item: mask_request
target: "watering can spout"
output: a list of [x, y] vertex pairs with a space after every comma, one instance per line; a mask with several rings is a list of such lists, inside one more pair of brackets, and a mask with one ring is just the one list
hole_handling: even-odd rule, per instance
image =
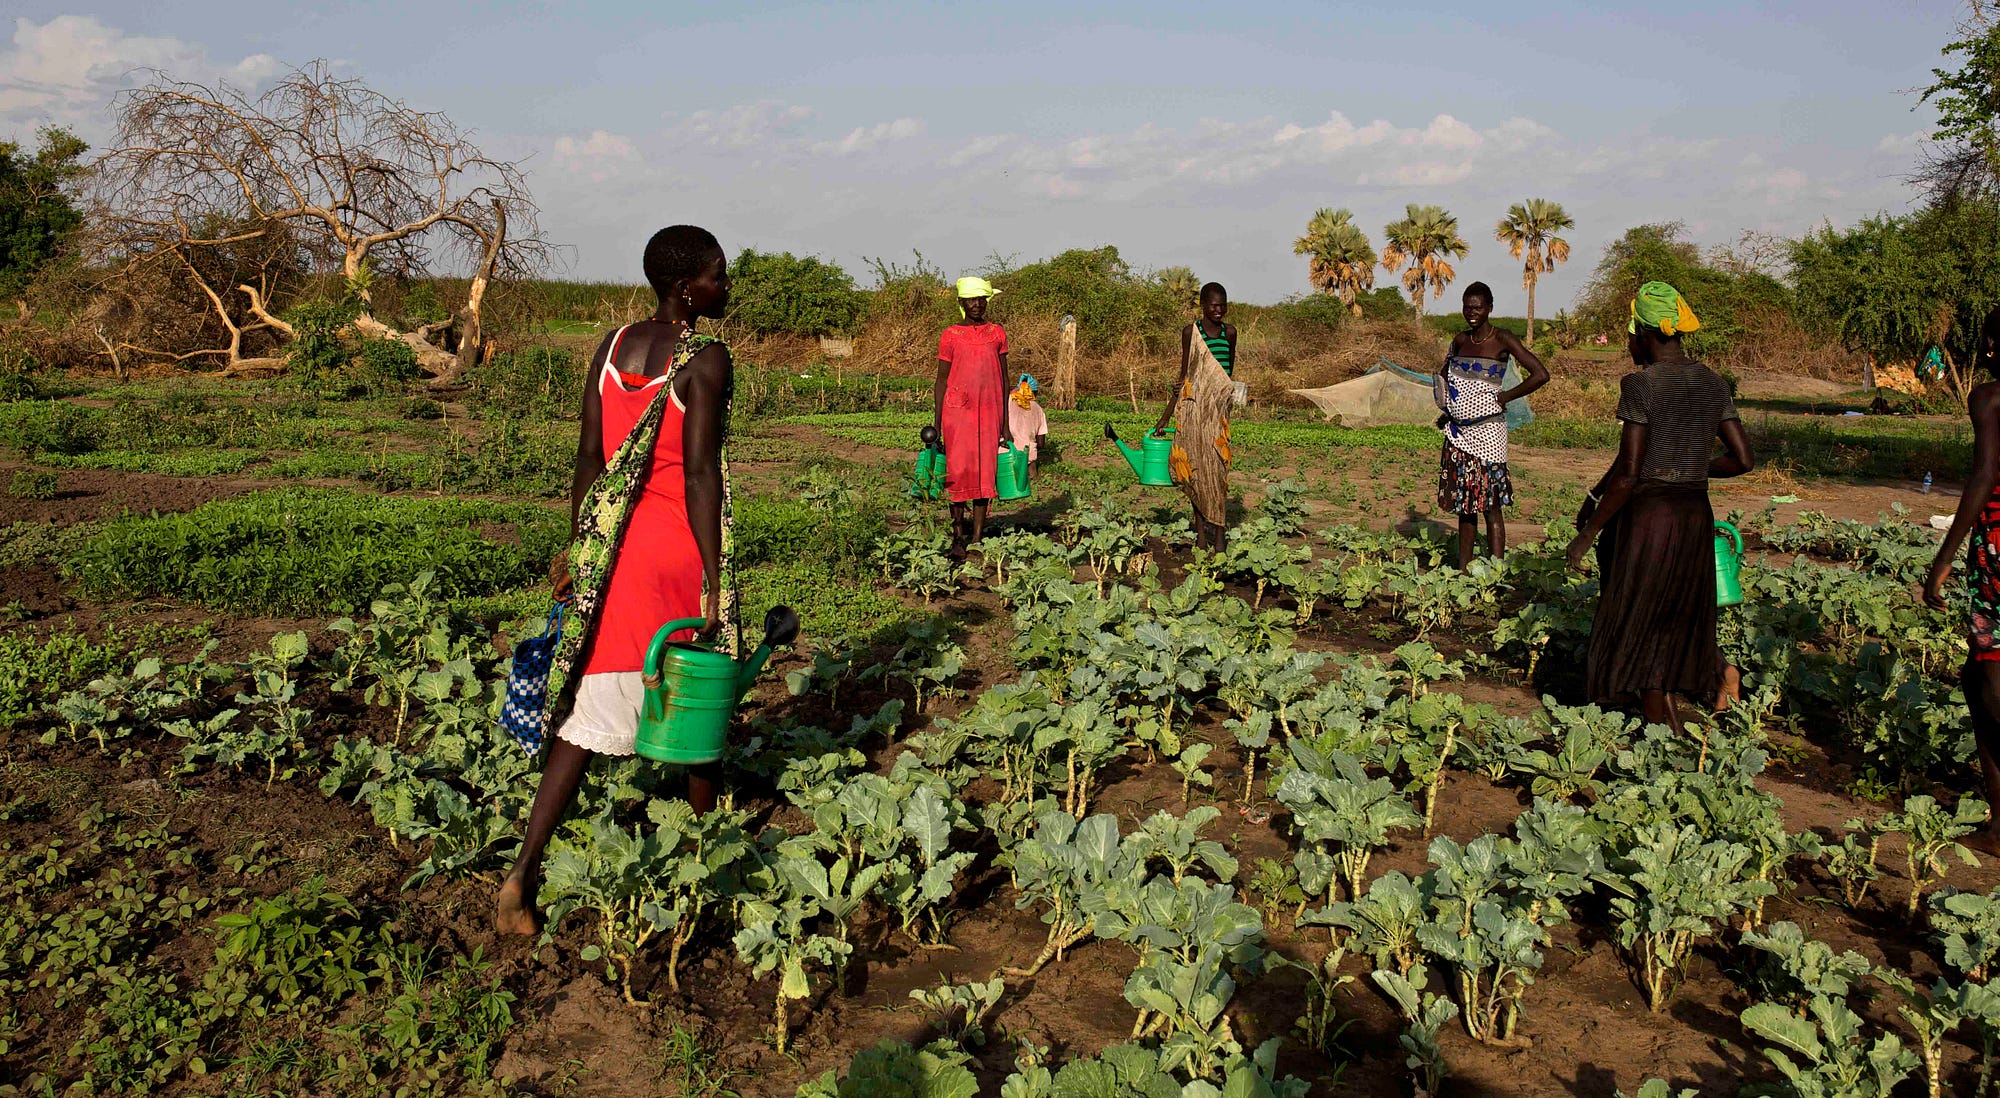
[[1135, 475], [1143, 475], [1140, 450], [1125, 443], [1118, 438], [1112, 426], [1107, 422], [1104, 427], [1105, 437], [1114, 444], [1131, 467]]
[[774, 606], [767, 612], [764, 622], [764, 640], [743, 663], [737, 677], [736, 692], [739, 701], [754, 684], [767, 662], [774, 647], [789, 645], [796, 639], [800, 624], [798, 614], [789, 606]]

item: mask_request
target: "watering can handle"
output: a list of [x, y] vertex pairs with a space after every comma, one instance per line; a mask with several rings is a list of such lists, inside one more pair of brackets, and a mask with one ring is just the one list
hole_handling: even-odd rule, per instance
[[1744, 552], [1743, 542], [1739, 532], [1731, 523], [1724, 521], [1719, 521], [1714, 524], [1717, 530], [1726, 532], [1733, 543], [1735, 555], [1741, 557]]
[[649, 645], [643, 664], [643, 681], [647, 687], [657, 686], [661, 680], [660, 665], [671, 634], [688, 629], [699, 629], [706, 624], [706, 617], [676, 619], [668, 622], [656, 631]]

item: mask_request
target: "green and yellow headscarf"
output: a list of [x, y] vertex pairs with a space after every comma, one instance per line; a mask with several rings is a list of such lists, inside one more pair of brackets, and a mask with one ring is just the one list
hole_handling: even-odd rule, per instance
[[1640, 323], [1657, 329], [1669, 337], [1699, 330], [1700, 322], [1676, 289], [1668, 283], [1653, 280], [1641, 286], [1631, 306], [1631, 319], [1628, 325], [1628, 333], [1635, 334]]
[[[979, 298], [991, 298], [999, 293], [987, 280], [973, 275], [957, 279], [955, 286], [955, 296], [958, 301]], [[966, 315], [961, 304], [959, 310], [962, 319]]]

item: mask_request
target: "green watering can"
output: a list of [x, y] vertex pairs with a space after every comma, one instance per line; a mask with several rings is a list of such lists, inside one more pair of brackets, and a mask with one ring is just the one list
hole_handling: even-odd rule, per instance
[[1715, 556], [1717, 607], [1740, 605], [1744, 600], [1739, 575], [1743, 553], [1743, 544], [1739, 531], [1729, 522], [1717, 522], [1715, 526], [1717, 533], [1715, 539]]
[[940, 441], [938, 429], [934, 426], [925, 426], [921, 432], [922, 448], [917, 456], [914, 477], [908, 492], [912, 498], [931, 500], [940, 498], [944, 494], [946, 474], [946, 459]]
[[1174, 428], [1168, 428], [1160, 434], [1150, 432], [1143, 436], [1140, 448], [1134, 448], [1119, 440], [1108, 422], [1104, 429], [1106, 438], [1114, 443], [1130, 465], [1142, 485], [1157, 486], [1171, 486], [1174, 482], [1172, 478], [1169, 459], [1172, 451]]
[[721, 758], [729, 724], [740, 700], [765, 666], [773, 647], [794, 642], [800, 621], [791, 607], [773, 607], [764, 618], [764, 642], [742, 663], [697, 641], [669, 641], [669, 636], [677, 631], [701, 628], [704, 618], [684, 618], [665, 623], [653, 638], [644, 661], [644, 691], [636, 748], [638, 755], [657, 761], [682, 765], [709, 763]]
[[1030, 460], [1027, 453], [1010, 442], [999, 450], [996, 461], [996, 492], [1000, 500], [1015, 500], [1025, 498], [1030, 494]]

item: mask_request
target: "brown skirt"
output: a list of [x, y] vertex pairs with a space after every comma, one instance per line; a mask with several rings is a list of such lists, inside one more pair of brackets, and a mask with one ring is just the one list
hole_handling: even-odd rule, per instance
[[1721, 686], [1724, 661], [1717, 642], [1714, 537], [1714, 521], [1705, 483], [1689, 485], [1642, 479], [1634, 488], [1624, 508], [1601, 534], [1597, 549], [1602, 591], [1591, 629], [1586, 681], [1589, 700], [1599, 704], [1623, 704], [1653, 689], [1679, 695], [1704, 706], [1714, 701]]

